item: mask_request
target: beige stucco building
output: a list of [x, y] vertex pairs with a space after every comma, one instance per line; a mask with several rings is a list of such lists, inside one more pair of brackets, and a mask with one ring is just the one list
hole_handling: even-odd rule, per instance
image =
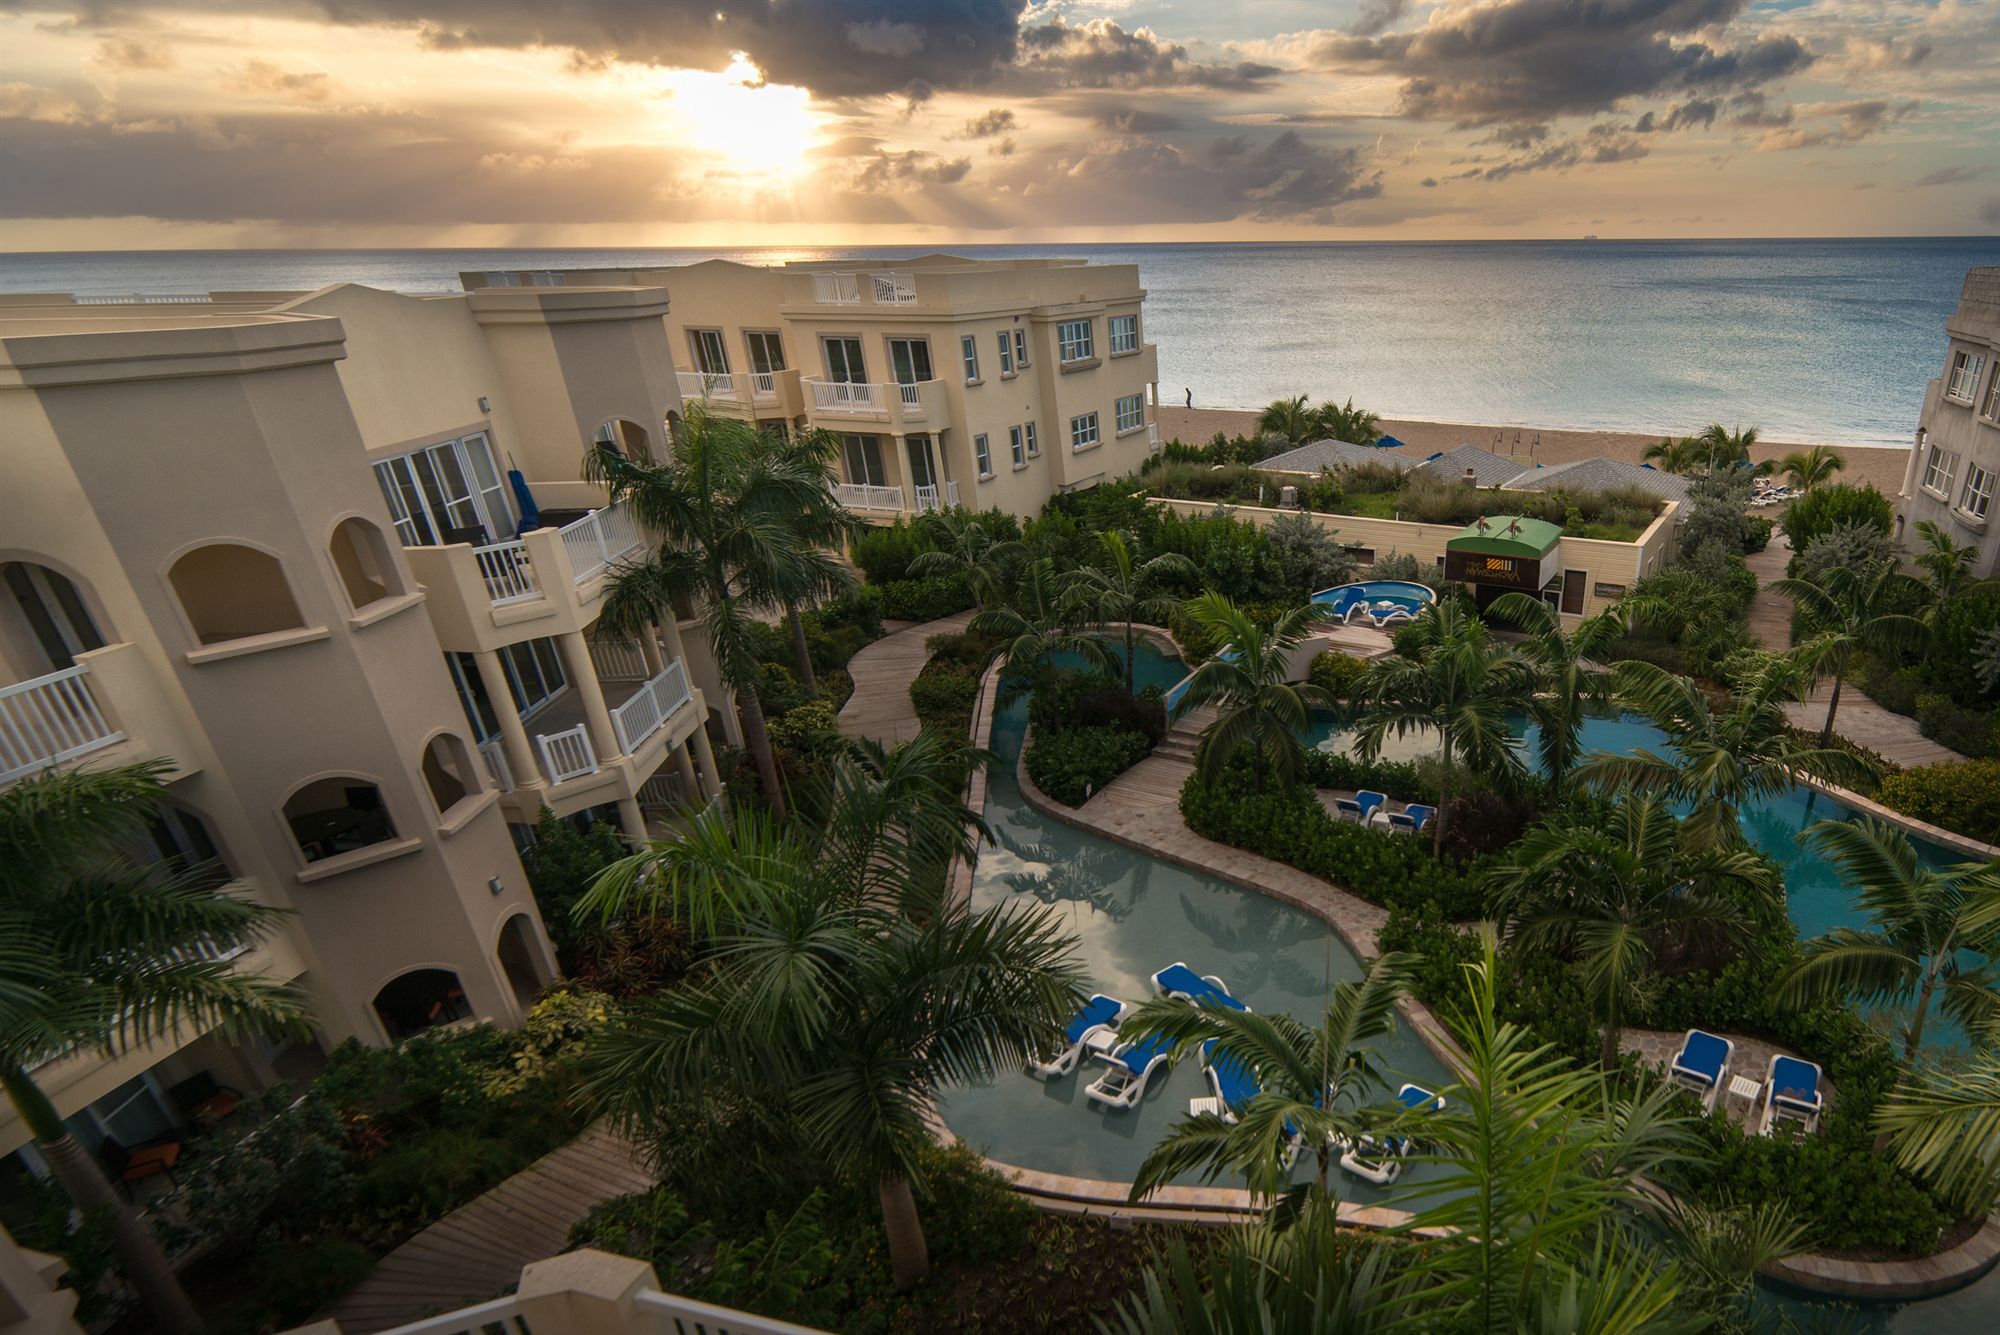
[[[690, 620], [629, 641], [592, 635], [609, 573], [643, 543], [631, 518], [579, 474], [592, 441], [655, 452], [681, 400], [657, 285], [409, 296], [339, 285], [312, 293], [131, 300], [38, 295], [0, 296], [0, 584], [0, 787], [53, 769], [165, 758], [171, 807], [142, 854], [217, 861], [238, 891], [292, 911], [287, 929], [235, 963], [297, 984], [311, 995], [322, 1042], [384, 1043], [430, 1025], [482, 1019], [513, 1023], [556, 966], [516, 849], [542, 808], [605, 819], [643, 836], [650, 807], [705, 800], [718, 789], [709, 729], [732, 735], [712, 661]], [[83, 1139], [136, 1143], [170, 1132], [210, 1084], [246, 1089], [311, 1056], [190, 1032], [115, 1062], [72, 1054], [36, 1073]], [[22, 1147], [27, 1132], [0, 1104], [0, 1155]]]
[[460, 276], [468, 290], [630, 283], [664, 283], [673, 297], [665, 316], [684, 400], [704, 400], [711, 410], [787, 429], [824, 428], [843, 437], [841, 498], [860, 516], [881, 522], [943, 504], [1035, 516], [1051, 495], [1132, 473], [1157, 446], [1157, 350], [1146, 339], [1138, 266], [1055, 259], [970, 260], [945, 254], [868, 265], [843, 260], [762, 267], [722, 261], [655, 269], [470, 272]]
[[2000, 267], [1981, 267], [1967, 271], [1957, 309], [1945, 322], [1947, 345], [1942, 374], [1929, 382], [1900, 494], [1897, 535], [1908, 549], [1920, 548], [1914, 525], [1924, 519], [1938, 524], [1957, 544], [1978, 549], [1971, 571], [1977, 577], [2000, 572], [2000, 507], [1994, 503], [2000, 487]]

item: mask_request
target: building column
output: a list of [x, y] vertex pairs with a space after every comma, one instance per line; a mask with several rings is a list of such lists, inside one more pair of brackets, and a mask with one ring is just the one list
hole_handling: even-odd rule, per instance
[[623, 750], [612, 727], [610, 716], [586, 641], [580, 632], [567, 632], [558, 637], [567, 672], [584, 703], [586, 729], [601, 764], [611, 757], [622, 754]]
[[705, 796], [686, 742], [674, 748], [672, 752], [684, 794], [689, 802], [699, 805]]
[[698, 725], [691, 736], [700, 762], [701, 772], [708, 777], [708, 786], [700, 791], [704, 801], [711, 800], [722, 791], [722, 780], [704, 722]]
[[618, 804], [621, 828], [628, 838], [642, 844], [650, 839], [641, 808], [634, 797], [619, 797]]
[[544, 781], [540, 765], [522, 721], [498, 650], [486, 650], [473, 654], [486, 695], [500, 725], [503, 751], [517, 788], [542, 785]]
[[655, 623], [649, 623], [637, 636], [648, 679], [655, 677], [666, 667], [659, 646], [659, 626]]

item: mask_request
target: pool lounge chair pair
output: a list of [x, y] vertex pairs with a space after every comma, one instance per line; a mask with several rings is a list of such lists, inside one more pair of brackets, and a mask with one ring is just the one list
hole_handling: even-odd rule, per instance
[[1151, 1077], [1159, 1067], [1169, 1061], [1174, 1045], [1172, 1040], [1160, 1034], [1141, 1041], [1120, 1043], [1109, 1053], [1099, 1053], [1097, 1058], [1110, 1068], [1085, 1090], [1087, 1102], [1099, 1104], [1110, 1110], [1124, 1110], [1135, 1106], [1143, 1096]]
[[1201, 1007], [1248, 1010], [1246, 1005], [1232, 996], [1223, 980], [1213, 975], [1197, 975], [1185, 962], [1176, 962], [1153, 974], [1151, 981], [1157, 994], [1186, 1002]]
[[1093, 995], [1065, 1027], [1062, 1048], [1046, 1058], [1030, 1057], [1027, 1063], [1027, 1073], [1045, 1080], [1057, 1079], [1073, 1071], [1084, 1052], [1100, 1053], [1110, 1051], [1115, 1047], [1117, 1026], [1132, 1009], [1129, 1004], [1102, 994]]
[[[1383, 1137], [1361, 1136], [1358, 1141], [1345, 1147], [1338, 1163], [1345, 1172], [1378, 1186], [1391, 1185], [1400, 1175], [1404, 1159], [1411, 1147], [1410, 1137], [1393, 1135]], [[1438, 1111], [1444, 1108], [1445, 1100], [1434, 1092], [1412, 1083], [1406, 1083], [1398, 1090], [1397, 1103], [1403, 1111]]]
[[1757, 1127], [1758, 1134], [1768, 1136], [1778, 1121], [1788, 1119], [1800, 1122], [1808, 1135], [1816, 1132], [1824, 1101], [1820, 1090], [1821, 1068], [1815, 1063], [1781, 1054], [1773, 1054], [1759, 1099], [1762, 1108]]
[[1408, 803], [1403, 812], [1389, 812], [1379, 807], [1370, 815], [1366, 823], [1372, 827], [1385, 829], [1393, 833], [1413, 834], [1421, 831], [1436, 814], [1436, 808], [1422, 804]]
[[1366, 825], [1375, 811], [1386, 806], [1387, 799], [1385, 794], [1372, 790], [1361, 790], [1352, 798], [1336, 798], [1334, 803], [1339, 819], [1351, 819]]

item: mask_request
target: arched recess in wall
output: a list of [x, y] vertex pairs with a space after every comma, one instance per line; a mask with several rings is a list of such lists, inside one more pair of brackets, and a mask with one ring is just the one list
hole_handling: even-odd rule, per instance
[[357, 611], [386, 598], [400, 595], [406, 591], [391, 548], [383, 531], [373, 523], [357, 516], [349, 516], [335, 526], [329, 541], [329, 554], [351, 607]]
[[683, 420], [681, 415], [677, 412], [670, 411], [664, 416], [663, 427], [666, 441], [670, 445], [678, 444]]
[[425, 745], [420, 766], [427, 788], [440, 816], [445, 816], [460, 802], [479, 794], [483, 787], [477, 762], [465, 741], [457, 734], [446, 731], [432, 736]]
[[531, 1004], [536, 994], [552, 980], [545, 975], [532, 921], [525, 911], [510, 916], [501, 929], [496, 949], [496, 958], [517, 1000], [524, 1009]]
[[304, 627], [305, 622], [280, 560], [271, 553], [237, 542], [216, 542], [194, 548], [180, 556], [169, 570], [168, 579], [190, 628], [199, 644], [209, 645]]
[[644, 427], [628, 419], [612, 418], [600, 425], [593, 438], [594, 444], [600, 447], [608, 447], [627, 459], [643, 463], [652, 461], [650, 435]]
[[53, 566], [32, 559], [0, 560], [0, 645], [27, 656], [29, 663], [51, 673], [74, 666], [76, 656], [103, 647], [116, 639], [86, 585]]
[[379, 787], [370, 779], [346, 775], [334, 775], [314, 779], [294, 791], [283, 804], [283, 817], [305, 861], [315, 862], [394, 839], [398, 834]]
[[441, 968], [419, 968], [400, 974], [382, 987], [373, 1000], [374, 1009], [391, 1039], [399, 1040], [427, 1030], [470, 1017], [471, 1012], [457, 973]]

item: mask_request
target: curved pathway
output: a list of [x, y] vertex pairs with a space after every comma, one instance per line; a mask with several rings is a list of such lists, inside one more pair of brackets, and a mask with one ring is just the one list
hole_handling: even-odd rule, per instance
[[909, 685], [927, 660], [926, 641], [933, 635], [963, 632], [974, 614], [970, 610], [944, 619], [902, 627], [859, 650], [847, 667], [856, 687], [837, 717], [842, 731], [850, 735], [869, 738], [888, 746], [915, 738], [920, 727], [908, 693]]

